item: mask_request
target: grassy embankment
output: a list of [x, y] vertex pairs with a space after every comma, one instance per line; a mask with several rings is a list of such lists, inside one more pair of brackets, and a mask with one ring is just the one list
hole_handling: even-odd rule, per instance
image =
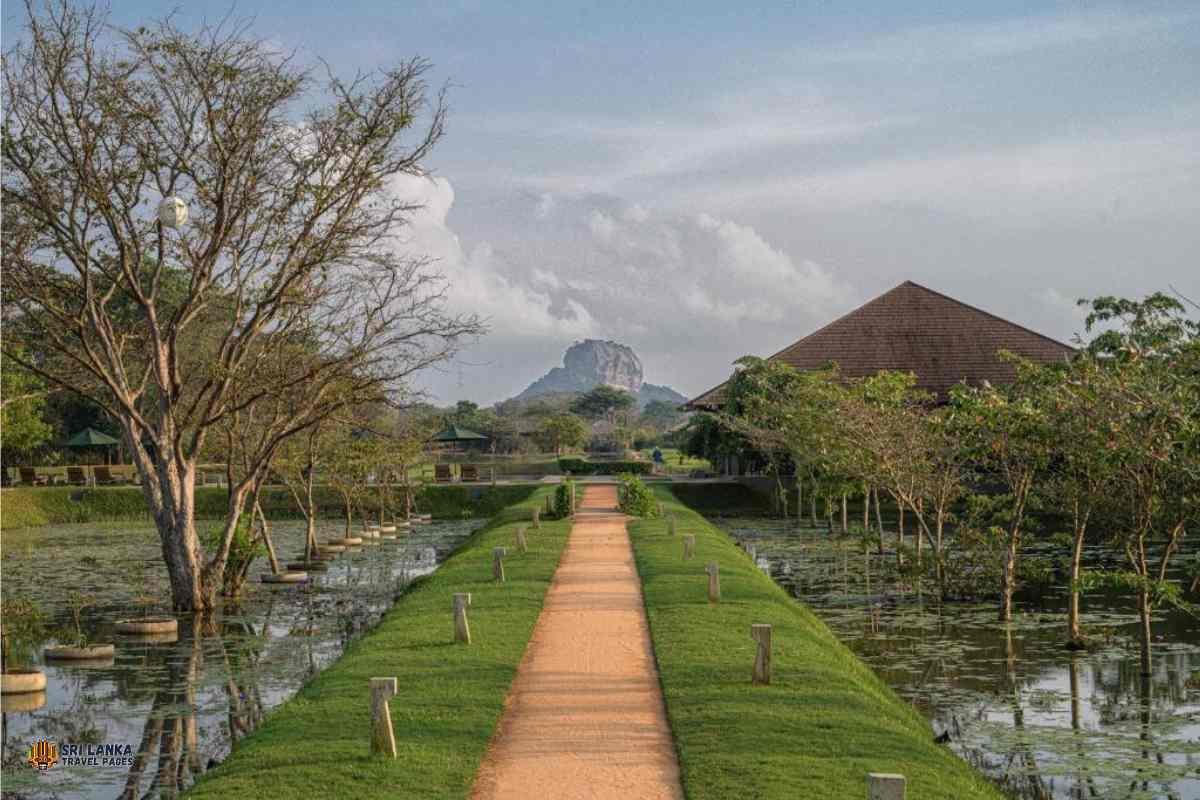
[[[908, 776], [909, 796], [928, 800], [997, 799], [1003, 796], [993, 785], [947, 749], [934, 743], [929, 723], [905, 703], [843, 645], [823, 623], [757, 568], [732, 540], [663, 488], [655, 489], [667, 510], [677, 515], [679, 533], [672, 539], [663, 520], [637, 520], [630, 527], [670, 722], [676, 743], [686, 795], [690, 798], [851, 798], [864, 796], [867, 772], [898, 772]], [[751, 623], [773, 624], [773, 683], [769, 686], [752, 686], [749, 681], [756, 647], [749, 636]], [[719, 563], [722, 599], [716, 607], [707, 603], [705, 563]], [[681, 537], [684, 533], [696, 535], [696, 558], [683, 562]]]
[[[362, 799], [402, 797], [465, 798], [502, 709], [505, 698], [531, 634], [569, 532], [570, 521], [545, 521], [539, 531], [529, 530], [527, 554], [514, 550], [515, 526], [528, 523], [531, 508], [540, 504], [547, 489], [541, 489], [519, 504], [504, 510], [472, 537], [432, 575], [412, 587], [373, 630], [351, 646], [344, 655], [270, 715], [257, 731], [239, 743], [224, 764], [206, 774], [188, 794], [188, 798], [255, 798], [282, 796]], [[369, 678], [398, 676], [400, 693], [389, 704], [400, 757], [394, 760], [369, 756]], [[452, 593], [471, 592], [469, 616], [473, 642], [469, 645], [453, 644]], [[491, 580], [491, 551], [496, 545], [510, 548], [505, 562], [506, 582], [498, 585]]]
[[[51, 524], [126, 521], [147, 521], [149, 517], [141, 489], [136, 486], [87, 488], [75, 487], [10, 488], [0, 492], [0, 529], [5, 530]], [[424, 485], [416, 499], [417, 510], [441, 518], [477, 517], [488, 516], [507, 506], [526, 499], [537, 488], [532, 485], [501, 485], [494, 487], [485, 484], [465, 485]], [[227, 493], [225, 487], [207, 486], [195, 489], [196, 514], [198, 519], [219, 519], [225, 514]], [[264, 492], [263, 503], [266, 514], [275, 519], [294, 518], [300, 516], [290, 495], [284, 488], [272, 487]], [[318, 486], [317, 501], [323, 516], [337, 517], [342, 514], [341, 501], [332, 491]], [[368, 509], [375, 510], [377, 505], [369, 502]]]

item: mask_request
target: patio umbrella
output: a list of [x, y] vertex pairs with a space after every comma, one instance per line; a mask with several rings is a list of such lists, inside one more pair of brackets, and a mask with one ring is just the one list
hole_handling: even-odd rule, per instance
[[451, 425], [431, 437], [430, 441], [437, 443], [480, 442], [488, 441], [488, 436], [455, 425]]
[[91, 427], [87, 427], [73, 436], [66, 442], [64, 446], [77, 448], [96, 447], [101, 447], [105, 448], [106, 463], [109, 463], [110, 451], [106, 448], [119, 444], [118, 440]]

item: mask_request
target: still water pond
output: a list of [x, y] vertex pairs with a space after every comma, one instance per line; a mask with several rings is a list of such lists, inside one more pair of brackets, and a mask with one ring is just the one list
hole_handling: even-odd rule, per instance
[[[373, 625], [412, 579], [429, 572], [483, 521], [467, 520], [415, 526], [397, 539], [341, 555], [307, 585], [270, 588], [252, 581], [239, 605], [228, 605], [213, 621], [199, 626], [183, 618], [175, 641], [147, 642], [112, 635], [113, 621], [143, 614], [132, 599], [142, 595], [166, 596], [166, 577], [153, 528], [146, 524], [62, 525], [3, 534], [2, 596], [34, 599], [59, 627], [72, 626], [68, 597], [74, 591], [90, 596], [96, 604], [81, 613], [89, 641], [117, 643], [115, 659], [90, 665], [48, 664], [44, 705], [24, 712], [15, 709], [39, 702], [5, 696], [3, 719], [3, 798], [131, 798], [175, 796], [204, 770], [227, 755], [232, 744], [255, 728], [266, 712], [291, 696], [310, 678], [338, 657], [353, 638]], [[58, 766], [40, 775], [25, 763], [31, 741], [46, 738], [58, 743], [131, 745], [132, 763], [121, 766]], [[274, 522], [273, 539], [282, 559], [302, 552], [304, 537], [302, 522]], [[330, 522], [319, 538], [340, 537], [341, 524]], [[263, 559], [249, 571], [255, 578], [269, 567]]]
[[[795, 523], [761, 518], [713, 518], [738, 541], [755, 544], [760, 567], [814, 610], [842, 640], [892, 687], [929, 717], [936, 733], [950, 736], [950, 746], [1021, 800], [1057, 798], [1167, 798], [1200, 800], [1200, 683], [1193, 676], [1200, 668], [1200, 621], [1182, 613], [1161, 613], [1154, 623], [1153, 677], [1147, 686], [1139, 677], [1136, 615], [1131, 599], [1118, 596], [1087, 596], [1084, 601], [1084, 625], [1103, 642], [1097, 649], [1076, 654], [1063, 648], [1066, 614], [1065, 596], [1061, 588], [1018, 598], [1019, 615], [1009, 627], [996, 622], [997, 604], [935, 603], [895, 573], [894, 556], [864, 555], [858, 539], [831, 537], [825, 530], [797, 529]], [[1094, 566], [1107, 556], [1094, 549], [1086, 557]]]

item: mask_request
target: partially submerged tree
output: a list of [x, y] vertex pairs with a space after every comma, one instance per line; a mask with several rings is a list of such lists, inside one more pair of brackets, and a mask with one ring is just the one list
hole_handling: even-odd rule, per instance
[[1113, 467], [1112, 486], [1117, 539], [1131, 571], [1111, 577], [1133, 589], [1138, 607], [1142, 674], [1148, 676], [1151, 670], [1152, 615], [1155, 608], [1166, 603], [1179, 603], [1179, 586], [1166, 575], [1172, 558], [1176, 554], [1188, 527], [1200, 523], [1200, 324], [1184, 316], [1184, 307], [1174, 299], [1158, 293], [1140, 301], [1104, 297], [1091, 301], [1092, 310], [1087, 319], [1088, 330], [1098, 323], [1118, 322], [1120, 326], [1099, 335], [1088, 347], [1102, 362], [1095, 376], [1100, 413], [1107, 417], [1105, 448], [1110, 451]]
[[984, 483], [995, 483], [1001, 491], [997, 494], [979, 494], [976, 499], [988, 507], [989, 528], [997, 532], [1003, 541], [999, 619], [1004, 622], [1011, 621], [1019, 558], [1038, 484], [1046, 475], [1054, 456], [1051, 420], [1044, 406], [1044, 374], [1035, 369], [1019, 369], [1018, 379], [1010, 386], [998, 387], [986, 384], [980, 387], [958, 386], [951, 392], [958, 435], [967, 454], [980, 469]]
[[[5, 317], [49, 355], [39, 360], [23, 357], [19, 338], [5, 337], [4, 353], [52, 384], [92, 398], [120, 423], [159, 533], [176, 609], [211, 609], [248, 495], [280, 442], [342, 409], [346, 396], [395, 392], [415, 372], [452, 355], [461, 338], [481, 331], [477, 318], [449, 316], [443, 309], [443, 283], [424, 259], [402, 256], [394, 241], [412, 207], [388, 195], [393, 177], [423, 174], [422, 162], [444, 131], [442, 98], [427, 99], [424, 61], [409, 61], [370, 77], [324, 80], [328, 101], [317, 98], [314, 76], [240, 28], [217, 25], [187, 34], [169, 20], [133, 30], [113, 30], [96, 9], [76, 8], [64, 0], [41, 10], [27, 5], [26, 34], [4, 58], [3, 195], [6, 235], [3, 257]], [[206, 552], [196, 533], [193, 492], [199, 453], [216, 425], [269, 397], [295, 402], [251, 456], [244, 477], [232, 486], [220, 541]], [[259, 367], [300, 342], [306, 351], [303, 369], [287, 371], [284, 385], [234, 393]], [[185, 227], [165, 226], [154, 211], [166, 197], [183, 198], [191, 218]]]

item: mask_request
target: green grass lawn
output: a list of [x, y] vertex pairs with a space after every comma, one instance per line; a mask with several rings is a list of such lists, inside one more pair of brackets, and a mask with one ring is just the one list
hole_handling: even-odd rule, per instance
[[[730, 538], [680, 503], [666, 487], [655, 489], [667, 509], [677, 514], [679, 534], [669, 537], [665, 520], [637, 520], [630, 527], [669, 718], [677, 747], [687, 798], [755, 798], [759, 800], [806, 798], [865, 798], [867, 772], [898, 772], [908, 776], [908, 796], [922, 800], [956, 800], [1003, 797], [999, 790], [946, 748], [936, 745], [928, 722], [903, 702], [811, 613], [758, 569]], [[773, 685], [753, 687], [749, 682], [756, 647], [749, 636], [751, 623], [773, 624]], [[707, 602], [705, 564], [711, 560], [720, 564], [722, 602], [714, 607]], [[681, 559], [683, 534], [696, 534], [696, 558], [686, 562]]]
[[[237, 745], [230, 759], [203, 777], [187, 795], [192, 798], [395, 798], [400, 797], [461, 798], [467, 795], [538, 616], [569, 531], [570, 521], [544, 522], [539, 531], [528, 530], [529, 553], [516, 553], [514, 543], [516, 525], [528, 523], [529, 509], [543, 502], [544, 488], [521, 503], [503, 511], [430, 576], [406, 592], [375, 629], [351, 646], [344, 655], [270, 715], [261, 728]], [[369, 756], [369, 678], [397, 676], [400, 693], [389, 703], [400, 757], [394, 760]], [[471, 592], [469, 618], [473, 641], [469, 646], [453, 643], [452, 593]], [[496, 545], [509, 547], [504, 584], [491, 580], [491, 551]]]
[[[664, 458], [664, 462], [661, 468], [662, 473], [672, 475], [687, 475], [694, 470], [703, 470], [712, 471], [713, 467], [707, 460], [686, 456], [681, 457], [680, 451], [675, 448], [660, 448]], [[650, 447], [637, 451], [647, 460], [651, 460], [654, 448]]]

